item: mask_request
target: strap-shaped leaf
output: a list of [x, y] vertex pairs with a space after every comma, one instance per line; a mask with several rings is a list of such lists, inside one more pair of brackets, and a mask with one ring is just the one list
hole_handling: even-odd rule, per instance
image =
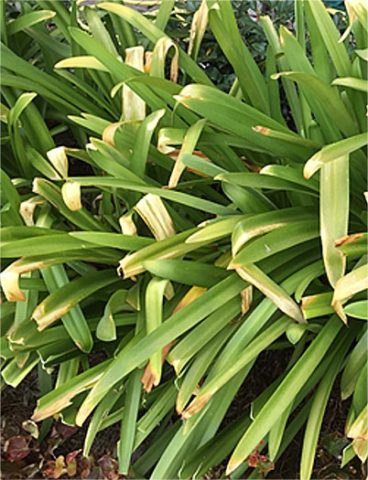
[[344, 311], [346, 315], [351, 317], [366, 320], [368, 320], [368, 301], [357, 301], [344, 306]]
[[323, 130], [326, 132], [328, 138], [332, 141], [339, 138], [336, 132], [336, 127], [340, 129], [347, 137], [357, 133], [358, 127], [356, 123], [336, 90], [320, 78], [314, 75], [300, 72], [291, 71], [289, 72], [283, 72], [273, 75], [275, 79], [282, 77], [293, 80], [299, 85], [303, 92], [305, 97]]
[[278, 176], [268, 175], [266, 170], [263, 174], [246, 172], [247, 173], [223, 173], [215, 177], [215, 180], [219, 180], [245, 187], [249, 187], [261, 189], [268, 189], [294, 191], [310, 195], [315, 195], [310, 186], [305, 183], [292, 181]]
[[195, 359], [188, 369], [179, 390], [176, 401], [176, 411], [181, 414], [192, 396], [196, 392], [197, 386], [209, 367], [218, 352], [232, 332], [233, 329], [229, 324], [207, 344], [206, 349], [202, 349], [195, 358]]
[[185, 169], [185, 166], [182, 161], [182, 157], [185, 155], [192, 154], [196, 146], [198, 141], [207, 120], [203, 119], [200, 120], [190, 127], [184, 137], [182, 145], [178, 156], [175, 161], [175, 164], [170, 177], [168, 184], [169, 188], [175, 188], [177, 185], [181, 175]]
[[229, 95], [210, 87], [199, 85], [187, 85], [175, 98], [181, 104], [205, 118], [212, 124], [222, 131], [226, 131], [247, 141], [249, 150], [261, 151], [265, 151], [273, 155], [294, 155], [301, 159], [310, 148], [303, 145], [291, 145], [289, 141], [285, 142], [285, 140], [272, 138], [266, 135], [261, 135], [253, 129], [258, 125], [261, 125], [276, 131], [289, 133], [289, 130], [283, 125], [247, 104], [243, 103]]
[[137, 370], [131, 374], [127, 382], [126, 391], [125, 409], [121, 424], [120, 435], [120, 439], [118, 443], [118, 448], [119, 470], [124, 473], [128, 472], [132, 452], [136, 433], [136, 428], [138, 413], [140, 405], [140, 399], [142, 390], [142, 386], [140, 380], [141, 374], [141, 370]]
[[96, 337], [103, 341], [111, 341], [116, 340], [117, 336], [116, 331], [116, 324], [114, 316], [117, 312], [121, 311], [126, 303], [127, 291], [122, 289], [121, 289], [114, 292], [109, 299], [106, 304], [103, 315], [99, 321], [96, 330]]
[[[22, 225], [23, 223], [21, 218], [19, 214], [20, 203], [20, 197], [15, 187], [12, 183], [9, 177], [3, 169], [0, 169], [0, 178], [2, 187], [1, 192], [1, 203], [2, 207], [7, 201], [9, 203], [12, 214], [12, 225]], [[2, 239], [4, 239], [3, 234], [2, 235]], [[3, 228], [5, 225], [3, 223]]]
[[21, 358], [21, 356], [15, 358], [8, 362], [4, 369], [2, 370], [1, 375], [6, 384], [16, 388], [33, 369], [37, 365], [40, 360], [36, 353], [30, 355], [26, 354], [25, 360], [22, 365], [19, 365], [18, 362]]
[[242, 246], [254, 238], [258, 236], [262, 235], [289, 224], [295, 221], [304, 219], [309, 214], [308, 210], [302, 207], [293, 207], [269, 212], [251, 216], [240, 221], [236, 224], [232, 234], [232, 251], [235, 256]]
[[[62, 316], [62, 322], [70, 337], [80, 350], [84, 352], [91, 352], [93, 345], [93, 341], [90, 329], [82, 310], [79, 305], [75, 305], [71, 308]], [[69, 280], [64, 268], [62, 265], [55, 265], [43, 270], [40, 272], [51, 295], [69, 284]]]
[[78, 68], [93, 69], [101, 71], [108, 72], [108, 70], [99, 60], [94, 57], [90, 55], [86, 55], [82, 56], [70, 57], [56, 63], [53, 68], [60, 69], [69, 69], [67, 68], [73, 69]]
[[36, 24], [52, 18], [55, 16], [56, 12], [51, 10], [40, 10], [18, 16], [15, 20], [9, 23], [7, 27], [7, 35], [11, 36]]
[[333, 85], [341, 86], [351, 88], [351, 89], [361, 91], [367, 93], [368, 91], [368, 81], [363, 79], [351, 77], [341, 77], [343, 78], [338, 78], [333, 81], [332, 84]]
[[37, 406], [32, 417], [33, 420], [37, 422], [49, 417], [57, 413], [71, 404], [71, 400], [77, 396], [80, 393], [92, 387], [101, 376], [111, 362], [111, 360], [106, 360], [71, 379], [67, 382], [44, 396], [37, 402]]
[[150, 193], [171, 201], [186, 205], [193, 208], [220, 215], [225, 215], [229, 213], [228, 208], [224, 206], [208, 200], [199, 198], [182, 192], [155, 187], [146, 186], [139, 184], [135, 184], [131, 182], [126, 182], [116, 178], [110, 177], [72, 177], [68, 180], [74, 181], [83, 186], [97, 186], [113, 188], [118, 188], [145, 193]]
[[137, 131], [135, 146], [131, 160], [131, 167], [134, 173], [136, 173], [139, 177], [143, 177], [145, 171], [148, 153], [151, 139], [155, 129], [158, 123], [166, 112], [162, 109], [157, 111], [150, 114], [142, 123], [139, 127]]
[[287, 249], [318, 237], [318, 226], [315, 220], [300, 221], [287, 223], [286, 225], [279, 225], [278, 227], [246, 244], [236, 255], [227, 268], [234, 268], [243, 267], [251, 264], [256, 263], [277, 253]]
[[[163, 308], [163, 302], [165, 291], [169, 285], [169, 281], [155, 276], [148, 284], [145, 295], [146, 329], [147, 334], [149, 334], [158, 328], [162, 324]], [[160, 349], [150, 356], [149, 363], [150, 372], [152, 376], [152, 382], [155, 387], [160, 383], [162, 368], [162, 354]]]
[[87, 457], [89, 456], [90, 450], [97, 434], [104, 420], [108, 415], [110, 411], [114, 406], [121, 396], [123, 392], [122, 386], [117, 386], [111, 390], [110, 394], [104, 398], [104, 399], [99, 405], [93, 415], [90, 422], [85, 436], [83, 448], [83, 455]]
[[160, 259], [162, 260], [148, 260], [143, 263], [143, 267], [153, 275], [186, 285], [193, 286], [197, 286], [207, 288], [212, 286], [225, 278], [229, 274], [224, 269], [205, 263], [195, 261], [179, 260], [175, 259], [171, 260]]
[[326, 146], [312, 156], [307, 162], [304, 167], [304, 176], [308, 179], [316, 173], [323, 166], [329, 163], [337, 160], [343, 157], [347, 162], [349, 159], [349, 154], [367, 145], [368, 141], [366, 133], [363, 133]]
[[[168, 360], [173, 366], [178, 376], [183, 370], [183, 369], [194, 356], [202, 350], [205, 345], [217, 334], [227, 328], [226, 325], [239, 316], [241, 312], [240, 298], [235, 297], [205, 319], [202, 323], [197, 326], [182, 339], [173, 347], [168, 356]], [[203, 340], [204, 335], [206, 335], [205, 343]]]
[[364, 330], [363, 334], [349, 355], [346, 365], [342, 374], [340, 385], [341, 389], [341, 396], [344, 401], [347, 398], [353, 393], [360, 373], [362, 369], [366, 363], [366, 346], [368, 339], [368, 330]]
[[240, 215], [229, 215], [229, 216], [222, 218], [200, 225], [201, 228], [196, 232], [191, 235], [186, 239], [186, 243], [190, 244], [194, 243], [208, 242], [218, 240], [226, 236], [230, 235], [234, 228], [245, 217]]
[[347, 155], [344, 155], [333, 161], [322, 166], [320, 180], [320, 233], [322, 245], [323, 258], [327, 276], [331, 285], [334, 287], [339, 279], [344, 275], [346, 263], [346, 257], [341, 254], [335, 247], [335, 241], [339, 238], [347, 235], [349, 215], [349, 171]]
[[303, 314], [299, 307], [283, 288], [276, 283], [259, 268], [252, 264], [246, 266], [237, 268], [236, 270], [239, 276], [253, 285], [263, 293], [267, 297], [284, 313], [291, 318], [300, 323], [306, 323]]
[[32, 316], [36, 321], [40, 330], [42, 330], [66, 314], [73, 306], [77, 305], [80, 301], [104, 287], [118, 281], [118, 278], [114, 272], [108, 271], [100, 271], [79, 278], [70, 282], [53, 293], [40, 303], [34, 311]]

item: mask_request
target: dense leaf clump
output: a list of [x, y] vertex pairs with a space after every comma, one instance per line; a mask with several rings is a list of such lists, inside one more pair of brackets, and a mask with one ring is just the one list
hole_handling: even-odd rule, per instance
[[[367, 303], [368, 269], [366, 252], [367, 118], [367, 4], [361, 0], [347, 1], [347, 25], [342, 36], [321, 0], [295, 1], [294, 33], [283, 24], [278, 31], [268, 15], [256, 16], [267, 48], [261, 68], [239, 31], [230, 0], [204, 0], [198, 4], [189, 27], [189, 42], [180, 44], [169, 36], [173, 20], [182, 14], [175, 0], [160, 1], [158, 9], [139, 10], [133, 2], [71, 1], [22, 1], [20, 10], [2, 8], [1, 30], [2, 88], [2, 267], [1, 284], [3, 292], [1, 349], [3, 382], [15, 388], [38, 364], [40, 375], [49, 377], [32, 418], [36, 423], [54, 416], [69, 425], [88, 425], [83, 454], [88, 455], [97, 433], [118, 422], [121, 436], [117, 447], [120, 472], [134, 478], [198, 478], [226, 460], [230, 478], [255, 478], [259, 464], [271, 468], [299, 431], [304, 431], [299, 477], [311, 479], [320, 430], [333, 386], [338, 382], [342, 398], [349, 401], [342, 466], [354, 459], [367, 460]], [[226, 416], [240, 388], [247, 388], [248, 377], [258, 369], [258, 356], [271, 349], [284, 351], [289, 360], [286, 368], [229, 423]], [[228, 90], [220, 77], [218, 89], [198, 62], [202, 41], [210, 30], [234, 73], [234, 81]], [[102, 354], [102, 360], [90, 366], [91, 357]]]

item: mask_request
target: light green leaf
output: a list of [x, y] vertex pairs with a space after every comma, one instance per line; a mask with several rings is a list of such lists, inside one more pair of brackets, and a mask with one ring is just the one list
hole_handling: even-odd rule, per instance
[[332, 84], [333, 85], [341, 86], [351, 88], [351, 89], [361, 91], [367, 93], [368, 91], [368, 81], [363, 79], [350, 77], [347, 77], [343, 78], [338, 78], [333, 81]]
[[160, 260], [150, 260], [143, 262], [143, 267], [153, 275], [186, 285], [193, 286], [197, 286], [207, 288], [212, 286], [225, 278], [229, 274], [225, 270], [218, 267], [197, 261], [177, 260], [168, 260], [162, 259]]
[[15, 20], [11, 21], [7, 26], [7, 35], [11, 36], [36, 24], [52, 18], [56, 15], [56, 12], [51, 10], [40, 10], [18, 16]]
[[357, 49], [353, 52], [368, 63], [368, 48], [364, 49]]
[[143, 178], [146, 166], [148, 152], [150, 144], [151, 139], [155, 129], [161, 119], [165, 113], [165, 109], [162, 109], [152, 113], [146, 118], [144, 120], [137, 130], [136, 137], [135, 146], [133, 150], [133, 154], [130, 161], [131, 168], [134, 173]]
[[96, 337], [103, 341], [112, 341], [117, 339], [116, 331], [116, 325], [114, 317], [114, 314], [122, 310], [126, 303], [127, 291], [125, 290], [116, 290], [111, 296], [107, 302], [104, 311], [104, 313], [99, 322], [96, 329]]
[[[163, 316], [163, 301], [165, 292], [170, 282], [166, 279], [162, 279], [158, 277], [154, 277], [148, 284], [145, 295], [146, 329], [147, 334], [149, 334], [158, 328], [162, 324]], [[162, 355], [161, 350], [159, 350], [152, 354], [149, 359], [149, 367], [152, 378], [153, 385], [156, 386], [160, 383], [162, 370]]]
[[350, 317], [366, 320], [368, 320], [368, 301], [357, 301], [359, 302], [354, 302], [347, 305], [345, 305], [344, 310], [345, 314]]
[[175, 188], [179, 181], [180, 177], [185, 169], [185, 166], [182, 161], [183, 156], [186, 155], [192, 154], [198, 142], [200, 136], [207, 120], [203, 119], [197, 122], [190, 127], [184, 137], [180, 151], [178, 156], [175, 161], [175, 165], [171, 173], [170, 179], [168, 184], [169, 188]]
[[212, 221], [201, 225], [199, 230], [188, 237], [185, 242], [189, 244], [195, 243], [208, 242], [220, 239], [231, 234], [231, 233], [238, 223], [244, 219], [244, 216], [240, 215], [229, 215], [229, 216]]
[[55, 69], [73, 69], [77, 68], [92, 69], [107, 72], [109, 71], [99, 60], [92, 56], [86, 55], [82, 56], [70, 57], [56, 63], [54, 66]]
[[310, 158], [306, 163], [304, 167], [304, 176], [308, 179], [311, 177], [323, 166], [331, 162], [339, 160], [340, 158], [344, 158], [347, 163], [349, 159], [349, 154], [367, 145], [368, 141], [367, 134], [363, 133], [340, 141], [326, 146], [324, 147]]
[[335, 246], [336, 240], [346, 235], [348, 230], [349, 212], [349, 168], [347, 155], [343, 155], [334, 161], [323, 165], [321, 169], [320, 184], [320, 232], [322, 247], [323, 258], [327, 276], [330, 283], [333, 288], [339, 279], [344, 275], [346, 263], [346, 258]]

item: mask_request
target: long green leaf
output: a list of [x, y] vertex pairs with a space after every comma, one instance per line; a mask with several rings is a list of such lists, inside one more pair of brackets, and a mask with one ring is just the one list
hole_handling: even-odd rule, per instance
[[56, 12], [49, 10], [41, 10], [39, 11], [31, 12], [27, 14], [21, 15], [18, 17], [7, 26], [7, 32], [8, 36], [11, 36], [36, 24], [52, 18], [55, 16]]
[[349, 154], [367, 145], [368, 141], [366, 132], [326, 146], [321, 150], [315, 154], [308, 160], [304, 167], [304, 176], [309, 179], [316, 172], [325, 165], [331, 162], [336, 161], [342, 157], [348, 162]]

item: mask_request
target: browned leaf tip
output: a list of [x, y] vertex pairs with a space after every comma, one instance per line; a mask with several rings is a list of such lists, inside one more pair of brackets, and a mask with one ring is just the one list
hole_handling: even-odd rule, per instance
[[347, 235], [340, 238], [335, 241], [335, 247], [339, 247], [345, 244], [347, 244], [355, 241], [358, 240], [363, 237], [364, 234], [362, 233], [357, 233], [355, 234]]

